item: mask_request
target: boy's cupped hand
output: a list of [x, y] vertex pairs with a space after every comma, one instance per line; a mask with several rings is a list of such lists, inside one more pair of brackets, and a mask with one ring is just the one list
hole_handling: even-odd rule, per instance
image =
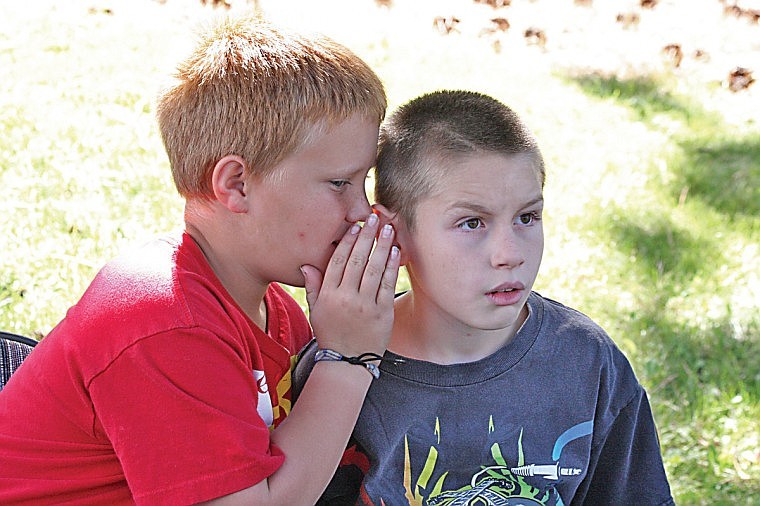
[[382, 354], [387, 347], [393, 324], [393, 306], [395, 286], [399, 271], [400, 259], [399, 250], [393, 245], [394, 231], [389, 224], [378, 230], [379, 224], [376, 215], [370, 215], [363, 228], [356, 223], [346, 233], [336, 248], [323, 276], [316, 267], [309, 265], [302, 266], [305, 282], [306, 297], [310, 312], [310, 321], [320, 348], [332, 349], [346, 356], [355, 356], [369, 352]]

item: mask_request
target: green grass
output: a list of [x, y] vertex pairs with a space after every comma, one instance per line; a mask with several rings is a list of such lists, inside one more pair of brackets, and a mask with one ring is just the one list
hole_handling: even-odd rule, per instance
[[[760, 443], [756, 421], [760, 419], [760, 217], [760, 126], [749, 121], [738, 127], [707, 106], [721, 90], [695, 83], [685, 91], [674, 75], [662, 72], [628, 77], [541, 69], [531, 63], [534, 49], [494, 51], [487, 42], [415, 35], [415, 39], [379, 30], [346, 32], [341, 39], [368, 60], [386, 82], [392, 108], [416, 94], [438, 88], [470, 88], [495, 95], [516, 109], [536, 131], [547, 162], [546, 250], [536, 289], [585, 312], [604, 326], [627, 354], [651, 398], [674, 494], [679, 504], [755, 504], [760, 494]], [[9, 3], [0, 4], [0, 129], [0, 232], [5, 242], [0, 257], [0, 328], [42, 338], [77, 300], [100, 265], [127, 246], [181, 226], [181, 203], [174, 191], [153, 118], [153, 97], [194, 23], [191, 15], [154, 2], [136, 2], [148, 14], [139, 18], [52, 3], [45, 9], [20, 10]]]
[[669, 475], [680, 504], [755, 504], [760, 492], [757, 421], [760, 417], [760, 318], [758, 314], [758, 204], [760, 135], [755, 131], [738, 135], [717, 116], [672, 93], [652, 78], [625, 80], [588, 76], [571, 80], [599, 101], [611, 101], [628, 109], [633, 118], [655, 131], [667, 123], [672, 147], [667, 153], [651, 152], [651, 160], [660, 159], [664, 164], [645, 166], [639, 176], [646, 181], [628, 197], [613, 204], [599, 207], [587, 224], [596, 239], [611, 245], [599, 274], [607, 276], [634, 300], [588, 300], [582, 304], [616, 336], [629, 336], [621, 341], [652, 397]]

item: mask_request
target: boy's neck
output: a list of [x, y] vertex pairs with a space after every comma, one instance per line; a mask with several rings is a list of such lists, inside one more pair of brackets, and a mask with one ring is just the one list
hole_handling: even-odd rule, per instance
[[395, 306], [394, 328], [388, 349], [396, 354], [410, 358], [441, 364], [449, 364], [473, 362], [491, 355], [509, 343], [529, 314], [527, 306], [523, 307], [520, 320], [511, 327], [495, 330], [486, 330], [474, 328], [463, 323], [442, 318], [438, 308], [430, 307], [423, 299], [415, 300], [414, 291], [410, 291], [396, 299]]
[[267, 326], [267, 311], [264, 299], [269, 283], [254, 279], [240, 267], [234, 258], [227, 258], [224, 254], [228, 250], [223, 245], [224, 238], [218, 236], [217, 232], [225, 227], [205, 227], [202, 220], [196, 215], [192, 218], [186, 213], [185, 228], [187, 233], [192, 237], [203, 253], [211, 268], [221, 283], [230, 295], [256, 326], [266, 332]]

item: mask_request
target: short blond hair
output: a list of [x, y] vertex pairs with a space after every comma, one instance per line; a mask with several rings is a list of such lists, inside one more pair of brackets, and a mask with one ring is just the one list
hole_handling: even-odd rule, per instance
[[169, 159], [175, 184], [183, 198], [212, 196], [211, 174], [217, 161], [227, 155], [234, 154], [246, 159], [252, 173], [268, 176], [278, 163], [301, 146], [315, 127], [328, 128], [357, 113], [381, 123], [386, 111], [386, 96], [380, 79], [364, 61], [347, 48], [323, 36], [308, 37], [283, 30], [257, 17], [229, 17], [203, 35], [192, 54], [178, 66], [175, 82], [160, 95], [157, 108], [158, 124]]

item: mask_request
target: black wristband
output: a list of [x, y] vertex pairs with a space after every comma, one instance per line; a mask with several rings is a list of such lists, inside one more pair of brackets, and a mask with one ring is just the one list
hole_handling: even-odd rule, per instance
[[372, 362], [390, 362], [397, 365], [404, 362], [402, 359], [387, 359], [382, 356], [375, 353], [364, 353], [358, 356], [348, 357], [330, 349], [318, 349], [314, 358], [314, 362], [325, 361], [344, 361], [354, 365], [360, 365], [366, 368], [376, 380], [380, 375], [380, 370], [377, 364]]

